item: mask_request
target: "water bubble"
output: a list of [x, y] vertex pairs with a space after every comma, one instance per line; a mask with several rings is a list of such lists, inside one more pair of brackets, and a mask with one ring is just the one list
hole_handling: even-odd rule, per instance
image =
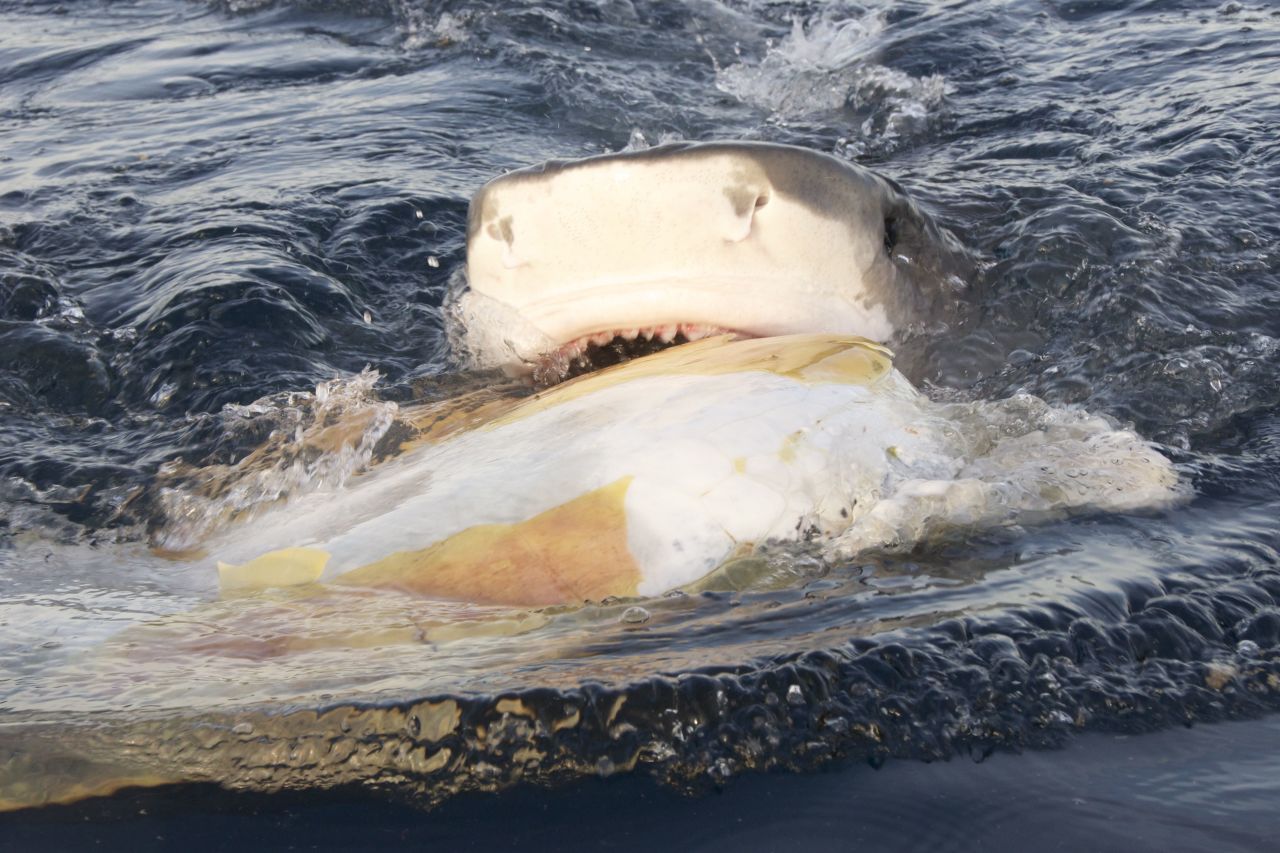
[[802, 691], [799, 685], [792, 684], [788, 689], [786, 698], [788, 703], [794, 706], [803, 705], [805, 701]]
[[432, 268], [439, 268], [440, 264], [438, 257], [434, 256], [429, 256], [427, 259], [427, 265]]
[[1261, 650], [1258, 644], [1251, 640], [1245, 639], [1236, 644], [1236, 651], [1240, 656], [1248, 658], [1255, 658], [1261, 655]]
[[649, 611], [642, 607], [638, 606], [631, 606], [626, 609], [620, 618], [620, 622], [627, 624], [641, 624], [647, 622], [651, 617]]

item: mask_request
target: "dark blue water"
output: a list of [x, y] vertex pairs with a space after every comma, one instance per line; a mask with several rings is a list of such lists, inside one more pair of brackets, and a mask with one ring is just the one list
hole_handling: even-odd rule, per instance
[[[191, 467], [232, 462], [311, 417], [315, 384], [376, 369], [378, 399], [402, 403], [448, 396], [453, 384], [440, 303], [462, 260], [467, 199], [483, 181], [513, 166], [677, 139], [748, 138], [800, 144], [856, 160], [896, 178], [979, 258], [964, 323], [900, 354], [902, 367], [939, 399], [999, 399], [1021, 391], [1110, 415], [1159, 443], [1197, 493], [1189, 504], [1159, 515], [1082, 519], [833, 568], [790, 585], [657, 603], [644, 629], [622, 628], [610, 607], [587, 608], [507, 647], [472, 646], [427, 668], [388, 658], [379, 682], [351, 670], [308, 692], [269, 674], [234, 682], [262, 739], [258, 752], [209, 758], [207, 776], [252, 789], [301, 788], [293, 801], [184, 788], [145, 794], [150, 819], [122, 818], [132, 794], [84, 810], [18, 814], [0, 828], [29, 845], [96, 817], [76, 842], [133, 843], [198, 825], [213, 832], [294, 833], [298, 846], [362, 846], [363, 833], [391, 824], [411, 839], [459, 838], [503, 844], [493, 815], [570, 827], [585, 814], [583, 840], [631, 847], [663, 837], [778, 848], [785, 842], [1024, 849], [1027, 834], [1101, 846], [1262, 849], [1278, 822], [1252, 798], [1269, 796], [1280, 694], [1280, 322], [1280, 11], [1269, 3], [1127, 2], [511, 2], [0, 3], [0, 643], [6, 772], [36, 779], [47, 762], [100, 762], [141, 737], [163, 761], [182, 762], [200, 725], [245, 725], [195, 674], [131, 692], [58, 698], [84, 651], [124, 626], [199, 604], [210, 590], [139, 556], [176, 505], [165, 498]], [[423, 701], [461, 706], [448, 769], [401, 781], [375, 760], [364, 776], [268, 758], [296, 751], [301, 728], [285, 711], [346, 708], [385, 744], [397, 744]], [[325, 790], [343, 783], [368, 787], [339, 821]], [[498, 700], [519, 695], [544, 726], [518, 726]], [[530, 744], [546, 758], [525, 768], [513, 756]], [[532, 783], [507, 794], [475, 793], [519, 778]], [[582, 725], [550, 732], [548, 721], [576, 714]], [[1004, 749], [1065, 746], [1065, 751], [1004, 755]], [[428, 816], [391, 803], [440, 803]], [[1181, 724], [1259, 718], [1186, 731]], [[1020, 794], [1045, 807], [1011, 811]]]

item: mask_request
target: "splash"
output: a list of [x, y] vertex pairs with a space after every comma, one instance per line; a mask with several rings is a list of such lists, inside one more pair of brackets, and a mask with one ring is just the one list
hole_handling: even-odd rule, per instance
[[393, 0], [391, 7], [401, 32], [401, 46], [408, 51], [426, 48], [444, 48], [463, 43], [471, 38], [470, 22], [474, 14], [472, 10], [439, 11], [430, 5], [424, 6], [402, 0]]
[[937, 473], [909, 458], [899, 458], [894, 487], [837, 539], [834, 555], [848, 560], [871, 548], [900, 553], [930, 542], [954, 540], [976, 529], [1037, 522], [1077, 512], [1123, 512], [1167, 506], [1190, 497], [1190, 487], [1179, 480], [1163, 456], [1134, 432], [1116, 428], [1112, 421], [1078, 409], [1051, 405], [1029, 394], [1020, 394], [1002, 401], [944, 405], [916, 427], [943, 437], [954, 463]]
[[717, 70], [716, 87], [744, 102], [770, 112], [774, 118], [784, 122], [832, 112], [848, 111], [857, 121], [856, 131], [865, 146], [886, 146], [927, 129], [943, 100], [947, 89], [941, 75], [918, 77], [872, 62], [885, 27], [882, 14], [836, 21], [821, 16], [806, 23], [794, 18], [791, 32], [775, 46], [771, 40], [765, 55], [759, 62], [740, 62]]
[[314, 393], [298, 392], [264, 398], [247, 405], [227, 405], [222, 412], [226, 432], [231, 435], [266, 434], [266, 440], [248, 456], [232, 464], [194, 468], [180, 462], [167, 464], [160, 472], [159, 506], [166, 522], [154, 538], [159, 548], [178, 552], [195, 548], [204, 538], [230, 520], [244, 518], [283, 499], [306, 492], [339, 488], [371, 463], [378, 443], [391, 427], [398, 408], [395, 403], [378, 400], [372, 390], [381, 376], [368, 368], [356, 376], [319, 383]]

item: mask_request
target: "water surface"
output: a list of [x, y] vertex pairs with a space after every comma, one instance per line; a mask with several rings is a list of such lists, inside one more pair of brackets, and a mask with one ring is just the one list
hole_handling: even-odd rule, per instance
[[[158, 3], [0, 3], [0, 653], [0, 711], [10, 731], [10, 770], [42, 761], [107, 761], [121, 738], [144, 741], [162, 761], [182, 761], [203, 731], [237, 731], [201, 771], [248, 787], [382, 781], [390, 795], [427, 803], [512, 781], [607, 776], [635, 766], [681, 789], [703, 790], [757, 769], [979, 754], [1009, 746], [1057, 746], [1081, 730], [1137, 732], [1272, 712], [1280, 702], [1280, 381], [1280, 151], [1280, 12], [1261, 3], [1129, 2], [606, 2]], [[630, 601], [500, 617], [503, 629], [442, 630], [466, 615], [419, 602], [381, 602], [380, 627], [419, 630], [423, 642], [316, 653], [269, 666], [137, 667], [92, 656], [123, 629], [215, 599], [215, 580], [154, 559], [147, 546], [182, 506], [182, 467], [228, 463], [316, 418], [318, 382], [365, 406], [440, 399], [454, 393], [441, 302], [462, 262], [467, 198], [488, 178], [519, 165], [676, 139], [755, 138], [803, 145], [870, 165], [899, 181], [979, 257], [964, 322], [902, 352], [900, 364], [937, 399], [998, 400], [1022, 393], [1108, 415], [1158, 443], [1196, 493], [1188, 504], [1160, 513], [1075, 518], [831, 566], [792, 552], [743, 587], [645, 602], [647, 621], [624, 619]], [[428, 770], [375, 761], [352, 777], [341, 762], [298, 758], [300, 731], [315, 733], [338, 755], [352, 719], [390, 752], [422, 742], [409, 721], [456, 706], [459, 723], [427, 745]], [[341, 482], [361, 460], [310, 458], [290, 485]], [[1271, 719], [1224, 730], [1242, 775], [1258, 779], [1241, 744], [1270, 737]], [[951, 778], [949, 765], [911, 764], [901, 797]], [[1205, 783], [1211, 804], [1233, 796], [1227, 770]], [[835, 786], [861, 790], [880, 777], [851, 770]], [[993, 763], [1025, 766], [1052, 767], [1054, 753]], [[999, 813], [998, 792], [970, 809]]]

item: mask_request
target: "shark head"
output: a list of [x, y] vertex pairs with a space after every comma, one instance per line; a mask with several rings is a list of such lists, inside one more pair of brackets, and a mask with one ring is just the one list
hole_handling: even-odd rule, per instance
[[803, 333], [852, 334], [887, 343], [948, 319], [963, 287], [961, 251], [892, 181], [835, 157], [796, 147], [764, 143], [722, 142], [669, 145], [572, 161], [555, 161], [509, 173], [486, 184], [473, 198], [469, 213], [466, 286], [450, 304], [455, 333], [472, 365], [564, 378], [595, 349], [635, 355], [658, 346], [729, 332], [746, 338]]

